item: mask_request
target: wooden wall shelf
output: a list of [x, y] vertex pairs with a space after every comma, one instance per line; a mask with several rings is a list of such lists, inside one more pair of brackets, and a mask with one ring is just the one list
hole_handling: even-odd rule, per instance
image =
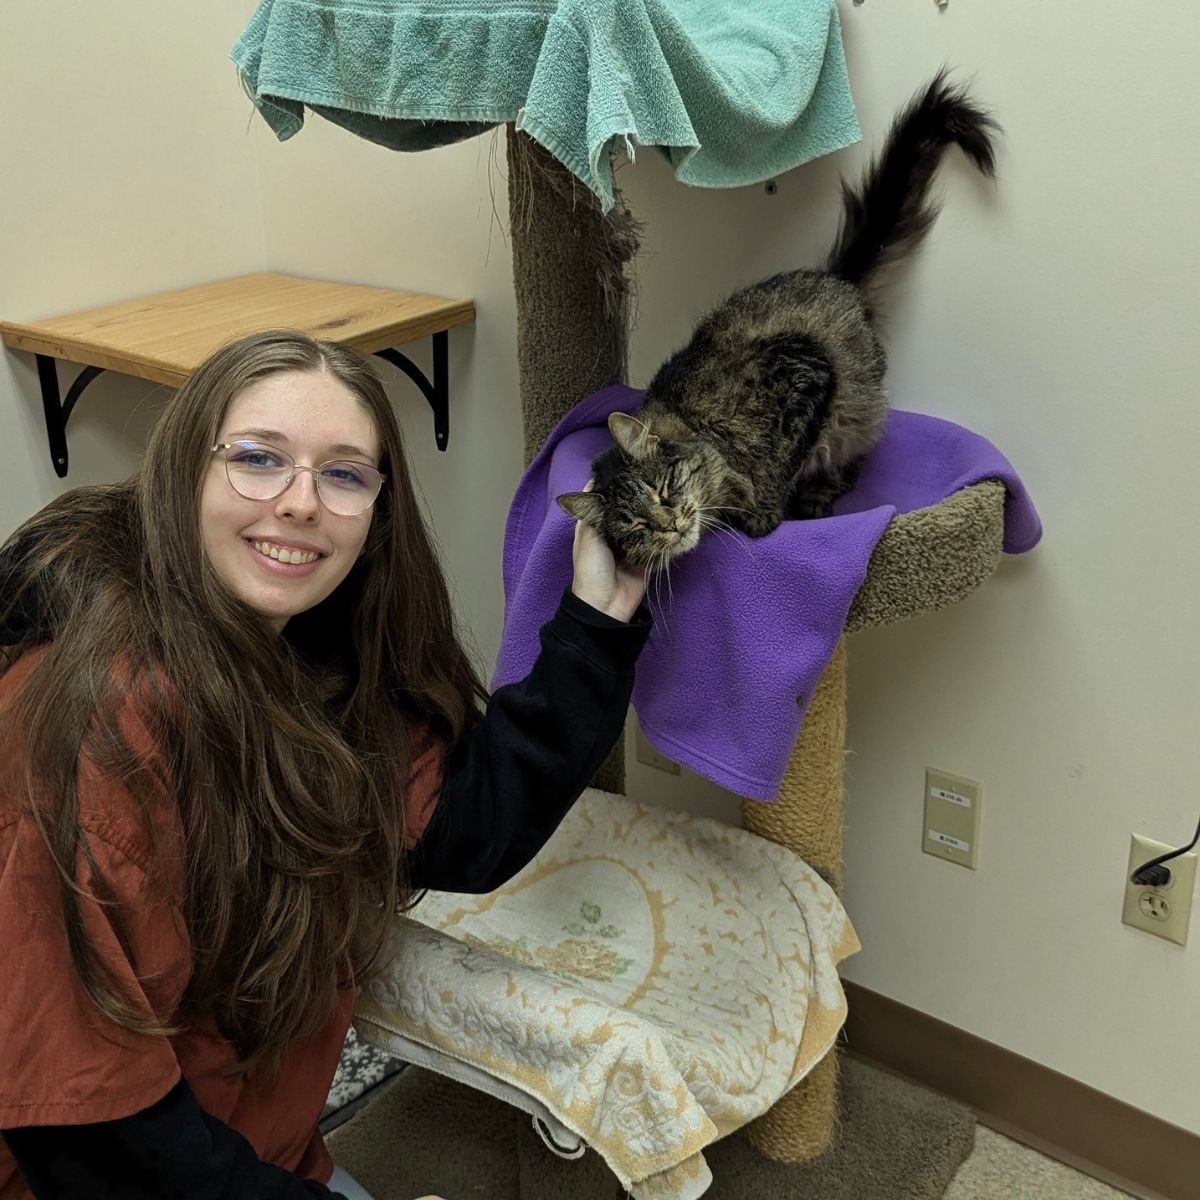
[[[433, 409], [437, 447], [444, 451], [448, 443], [448, 330], [474, 320], [473, 301], [265, 273], [241, 276], [30, 323], [0, 322], [0, 341], [10, 348], [36, 355], [52, 462], [59, 477], [67, 475], [66, 422], [83, 391], [100, 372], [109, 370], [178, 387], [198, 365], [223, 343], [248, 333], [276, 328], [296, 328], [314, 337], [337, 340], [362, 354], [376, 354], [403, 370], [423, 393]], [[433, 338], [433, 377], [430, 381], [396, 346], [428, 336]], [[57, 364], [57, 359], [83, 365], [63, 400], [60, 396]]]

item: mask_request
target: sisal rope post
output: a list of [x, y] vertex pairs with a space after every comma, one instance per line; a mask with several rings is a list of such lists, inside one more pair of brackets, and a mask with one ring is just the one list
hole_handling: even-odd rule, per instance
[[[846, 728], [846, 646], [841, 639], [814, 692], [774, 803], [745, 802], [742, 807], [744, 826], [756, 834], [792, 849], [840, 893], [842, 876], [844, 755]], [[769, 1111], [748, 1126], [749, 1141], [765, 1156], [783, 1162], [804, 1162], [821, 1155], [832, 1143], [837, 1117], [837, 1058], [833, 1050], [794, 1088], [782, 1097]]]
[[[517, 314], [517, 349], [526, 465], [534, 457], [557, 422], [586, 395], [627, 378], [627, 342], [633, 291], [629, 266], [638, 251], [638, 227], [618, 191], [612, 211], [603, 215], [592, 192], [551, 153], [511, 124], [506, 127], [511, 238]], [[623, 795], [625, 790], [624, 743], [621, 739], [591, 780], [594, 786]]]

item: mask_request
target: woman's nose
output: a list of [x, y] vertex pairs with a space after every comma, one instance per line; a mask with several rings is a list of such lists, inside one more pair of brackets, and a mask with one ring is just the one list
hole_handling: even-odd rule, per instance
[[314, 519], [319, 512], [320, 502], [314, 470], [297, 466], [292, 481], [277, 500], [277, 513], [281, 516], [290, 516], [301, 519]]

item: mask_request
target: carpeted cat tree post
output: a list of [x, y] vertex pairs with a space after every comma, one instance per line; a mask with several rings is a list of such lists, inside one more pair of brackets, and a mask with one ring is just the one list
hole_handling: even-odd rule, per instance
[[[510, 218], [516, 303], [518, 363], [526, 465], [532, 459], [558, 421], [584, 396], [627, 378], [631, 277], [627, 270], [638, 250], [637, 226], [616, 189], [614, 207], [604, 216], [590, 190], [552, 154], [510, 124], [506, 128], [508, 151]], [[594, 777], [594, 786], [624, 794], [624, 745], [619, 742]]]
[[[526, 462], [531, 459], [557, 421], [589, 392], [626, 379], [628, 320], [632, 283], [629, 267], [638, 249], [637, 226], [618, 192], [611, 214], [604, 216], [590, 191], [556, 158], [511, 125], [507, 128], [513, 257], [518, 319], [518, 354]], [[956, 602], [993, 571], [1001, 555], [1004, 489], [1001, 483], [985, 483], [966, 489], [934, 507], [896, 517], [879, 543], [849, 617], [847, 632], [897, 621]], [[745, 827], [795, 851], [840, 891], [843, 817], [843, 764], [846, 722], [846, 655], [844, 638], [826, 669], [810, 705], [775, 804], [744, 803]], [[748, 1130], [761, 1153], [782, 1162], [803, 1162], [827, 1150], [835, 1131], [837, 1063], [834, 1053]], [[624, 745], [611, 755], [594, 782], [601, 788], [624, 793]]]

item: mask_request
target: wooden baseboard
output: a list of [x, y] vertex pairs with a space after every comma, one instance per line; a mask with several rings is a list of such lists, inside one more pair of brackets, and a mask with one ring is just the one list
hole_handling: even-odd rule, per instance
[[[859, 985], [845, 982], [850, 1009], [845, 1031], [849, 1052], [968, 1104], [974, 1109], [981, 1123], [1125, 1191], [1150, 1200], [1200, 1200], [1200, 1136], [1146, 1113], [1035, 1062]], [[1192, 1056], [1180, 1056], [1180, 1070], [1193, 1070]]]

